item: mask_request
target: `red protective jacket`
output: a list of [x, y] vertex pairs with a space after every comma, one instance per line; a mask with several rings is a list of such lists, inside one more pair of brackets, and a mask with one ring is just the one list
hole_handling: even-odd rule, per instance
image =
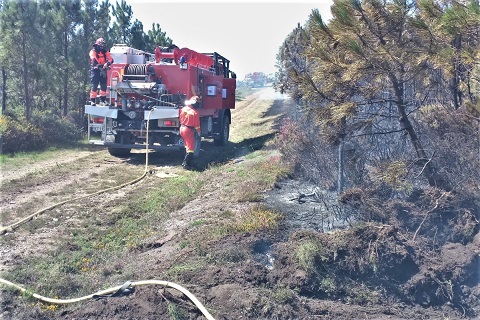
[[109, 51], [105, 50], [106, 49], [96, 51], [93, 47], [89, 53], [90, 60], [92, 68], [98, 67], [96, 66], [99, 65], [103, 65], [108, 62], [113, 63], [114, 61]]
[[200, 135], [200, 119], [198, 111], [194, 108], [188, 105], [183, 107], [180, 111], [180, 123], [181, 125], [180, 130], [180, 134], [184, 141], [187, 153], [194, 152], [195, 148], [195, 131]]

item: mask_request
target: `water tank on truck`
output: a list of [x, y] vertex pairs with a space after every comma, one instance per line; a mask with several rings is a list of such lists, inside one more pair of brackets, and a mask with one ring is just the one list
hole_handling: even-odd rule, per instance
[[180, 134], [179, 111], [186, 100], [195, 95], [201, 97], [201, 103], [198, 109], [201, 121], [201, 134], [203, 138], [213, 139], [218, 146], [228, 144], [231, 121], [231, 110], [235, 108], [236, 75], [230, 69], [230, 61], [218, 53], [199, 53], [188, 48], [179, 48], [175, 46], [168, 48], [157, 47], [154, 53], [149, 53], [129, 47], [123, 44], [117, 44], [112, 47], [110, 51], [114, 61], [107, 73], [108, 92], [107, 96], [108, 106], [85, 105], [85, 112], [88, 117], [88, 141], [93, 144], [106, 147], [112, 155], [121, 157], [129, 155], [132, 149], [146, 149], [148, 123], [148, 148], [154, 150], [183, 150], [184, 146]]

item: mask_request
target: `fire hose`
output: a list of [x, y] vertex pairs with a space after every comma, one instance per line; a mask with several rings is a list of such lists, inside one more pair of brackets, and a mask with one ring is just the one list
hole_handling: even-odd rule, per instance
[[160, 99], [156, 99], [151, 97], [144, 94], [132, 87], [131, 82], [128, 80], [124, 81], [126, 82], [130, 89], [136, 93], [136, 94], [158, 102], [172, 106], [177, 108], [179, 107], [177, 104], [164, 101]]
[[130, 181], [117, 186], [115, 186], [85, 195], [66, 200], [52, 205], [35, 212], [12, 224], [4, 227], [0, 227], [0, 235], [2, 235], [8, 231], [12, 231], [22, 225], [31, 220], [35, 217], [49, 210], [67, 203], [97, 195], [110, 191], [118, 190], [122, 188], [136, 183], [141, 180], [147, 175], [148, 171], [148, 163], [149, 159], [148, 155], [149, 143], [148, 139], [149, 133], [149, 122], [150, 116], [153, 110], [152, 108], [147, 116], [146, 149], [146, 155], [145, 168], [144, 172], [141, 176]]
[[[189, 298], [208, 320], [214, 320], [213, 316], [212, 316], [195, 296], [186, 289], [175, 283], [159, 280], [145, 280], [141, 281], [127, 282], [123, 285], [109, 288], [92, 294], [77, 298], [71, 299], [56, 299], [45, 297], [35, 293], [32, 294], [33, 297], [42, 301], [53, 304], [69, 304], [83, 301], [91, 299], [95, 299], [125, 295], [131, 293], [135, 287], [147, 285], [159, 285], [173, 288], [183, 293]], [[14, 288], [26, 294], [28, 291], [22, 287], [7, 280], [0, 278], [0, 283]]]
[[[136, 287], [151, 284], [174, 288], [184, 294], [189, 298], [208, 320], [215, 320], [195, 296], [186, 289], [179, 285], [171, 282], [159, 280], [144, 280], [142, 281], [126, 282], [124, 285], [110, 288], [83, 297], [71, 299], [58, 299], [50, 298], [34, 293], [31, 295], [35, 298], [44, 302], [55, 304], [67, 304], [74, 303], [90, 299], [94, 299], [124, 295], [133, 292], [132, 290]], [[0, 228], [0, 235], [2, 235], [8, 231], [12, 231], [37, 216], [44, 212], [66, 203], [96, 195], [110, 191], [117, 190], [126, 186], [134, 184], [144, 178], [148, 172], [148, 150], [149, 142], [148, 140], [150, 116], [153, 110], [152, 108], [147, 116], [146, 149], [146, 157], [144, 173], [139, 177], [126, 183], [89, 194], [63, 201], [42, 209], [30, 215], [11, 225]], [[24, 293], [31, 292], [26, 289], [5, 279], [0, 278], [0, 283], [14, 288]]]

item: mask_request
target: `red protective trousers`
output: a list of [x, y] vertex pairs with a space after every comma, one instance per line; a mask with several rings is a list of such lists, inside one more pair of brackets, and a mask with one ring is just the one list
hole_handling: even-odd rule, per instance
[[180, 134], [184, 141], [185, 146], [187, 154], [188, 153], [193, 153], [195, 149], [195, 138], [194, 129], [185, 126], [181, 126], [180, 130]]
[[97, 92], [99, 84], [100, 88], [99, 97], [106, 97], [107, 93], [107, 80], [105, 70], [102, 76], [103, 65], [107, 62], [113, 63], [114, 61], [109, 51], [92, 48], [89, 54], [91, 65], [91, 83], [90, 98], [97, 98]]

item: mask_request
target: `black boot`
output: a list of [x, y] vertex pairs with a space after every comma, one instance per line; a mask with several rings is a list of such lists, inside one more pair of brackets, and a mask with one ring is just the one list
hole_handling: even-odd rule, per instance
[[100, 96], [100, 104], [101, 106], [105, 106], [107, 105], [106, 98], [105, 96]]
[[92, 106], [95, 106], [96, 104], [96, 98], [90, 98], [90, 101], [92, 102], [90, 102]]
[[182, 165], [185, 169], [190, 170], [192, 167], [193, 157], [193, 153], [189, 152], [190, 153], [187, 153], [182, 164]]
[[191, 170], [193, 167], [193, 160], [194, 154], [192, 153], [188, 153], [187, 160], [187, 165]]
[[187, 159], [188, 153], [187, 153], [184, 158], [183, 162], [182, 163], [182, 167], [186, 169], [187, 167]]

